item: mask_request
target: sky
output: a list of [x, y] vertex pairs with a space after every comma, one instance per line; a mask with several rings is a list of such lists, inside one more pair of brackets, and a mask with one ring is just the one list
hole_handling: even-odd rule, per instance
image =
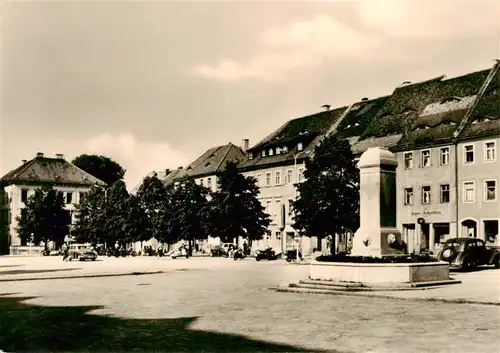
[[209, 148], [231, 142], [237, 145], [246, 137], [252, 146], [290, 119], [320, 111], [322, 105], [341, 106], [367, 97], [372, 98], [388, 94], [404, 81], [416, 82], [445, 74], [450, 77], [492, 67], [496, 58], [500, 58], [500, 1], [437, 2], [394, 0], [351, 2], [200, 2], [66, 1], [4, 1], [1, 6], [1, 64], [0, 175], [4, 174], [20, 165], [22, 159], [32, 159], [39, 151], [50, 157], [60, 152], [69, 160], [82, 153], [99, 154], [111, 157], [127, 170], [125, 180], [130, 190], [153, 170], [173, 169], [188, 164]]

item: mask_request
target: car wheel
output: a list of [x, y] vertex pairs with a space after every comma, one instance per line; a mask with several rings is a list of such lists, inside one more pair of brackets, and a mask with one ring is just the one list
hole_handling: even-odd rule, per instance
[[258, 257], [256, 257], [256, 261], [260, 261], [261, 259]]
[[287, 257], [286, 262], [290, 263], [291, 261], [292, 260], [288, 258]]
[[464, 259], [462, 263], [462, 270], [465, 271], [469, 271], [471, 268], [471, 263], [468, 259]]

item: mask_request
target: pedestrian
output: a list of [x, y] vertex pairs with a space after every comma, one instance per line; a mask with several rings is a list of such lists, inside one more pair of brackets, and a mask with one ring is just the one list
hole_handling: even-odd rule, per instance
[[63, 261], [66, 261], [67, 257], [68, 259], [69, 250], [68, 252], [68, 247], [66, 243], [65, 242], [62, 246], [63, 256]]

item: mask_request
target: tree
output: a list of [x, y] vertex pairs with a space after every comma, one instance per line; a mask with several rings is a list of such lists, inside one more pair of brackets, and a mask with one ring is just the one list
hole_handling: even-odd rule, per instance
[[356, 230], [359, 226], [359, 173], [348, 141], [336, 135], [329, 135], [315, 148], [313, 157], [305, 162], [306, 169], [304, 175], [306, 180], [297, 185], [299, 196], [292, 204], [294, 215], [294, 228], [302, 235], [314, 236], [322, 238], [332, 235], [332, 249], [335, 248], [334, 240], [336, 234], [342, 234], [349, 230]]
[[158, 239], [167, 239], [167, 220], [168, 194], [166, 189], [161, 180], [155, 175], [151, 176], [145, 177], [137, 192], [137, 197], [148, 219], [148, 227], [142, 231], [138, 240], [142, 241], [146, 241], [152, 238]]
[[99, 179], [104, 182], [108, 185], [112, 185], [117, 181], [123, 179], [125, 171], [119, 164], [108, 157], [100, 155], [94, 155], [82, 154], [74, 159], [72, 163], [81, 169]]
[[140, 199], [136, 196], [130, 195], [127, 201], [126, 213], [124, 221], [122, 227], [123, 235], [121, 239], [125, 242], [129, 243], [130, 242], [141, 241], [150, 239], [150, 237], [147, 237], [151, 228], [150, 221], [144, 209], [141, 204]]
[[223, 242], [230, 242], [239, 236], [246, 238], [250, 241], [263, 239], [262, 238], [271, 221], [257, 197], [259, 193], [259, 189], [254, 178], [241, 175], [238, 171], [235, 163], [228, 163], [225, 169], [217, 174], [218, 180], [218, 191], [214, 192], [210, 204], [211, 235], [220, 237]]
[[165, 214], [165, 218], [167, 226], [166, 238], [165, 239], [167, 243], [173, 243], [179, 240], [187, 240], [189, 247], [189, 253], [191, 254], [194, 240], [201, 239], [206, 239], [208, 236], [207, 232], [208, 206], [209, 189], [195, 183], [194, 179], [186, 177], [180, 180], [176, 183], [168, 188], [169, 200]]
[[80, 202], [80, 203], [75, 206], [76, 210], [76, 220], [72, 232], [78, 242], [82, 242], [101, 243], [104, 239], [103, 227], [104, 219], [104, 197], [105, 193], [103, 188], [99, 187], [93, 187]]
[[102, 214], [104, 218], [102, 222], [102, 230], [104, 234], [106, 243], [109, 247], [117, 242], [122, 245], [126, 244], [132, 238], [137, 235], [127, 234], [125, 230], [127, 227], [125, 226], [129, 212], [128, 208], [129, 204], [129, 196], [125, 184], [121, 179], [113, 184], [113, 186], [109, 188], [105, 194], [104, 201], [104, 205]]
[[30, 197], [25, 203], [25, 207], [21, 211], [21, 215], [17, 217], [19, 235], [23, 243], [30, 241], [37, 244], [44, 242], [45, 244], [49, 241], [53, 241], [57, 244], [61, 244], [68, 233], [68, 226], [71, 222], [69, 213], [64, 207], [64, 201], [62, 196], [50, 186], [47, 185], [35, 190], [35, 194]]

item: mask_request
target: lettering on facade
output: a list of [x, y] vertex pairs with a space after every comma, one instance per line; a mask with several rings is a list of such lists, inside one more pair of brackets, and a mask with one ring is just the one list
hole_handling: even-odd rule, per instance
[[429, 215], [441, 215], [442, 213], [441, 211], [437, 210], [433, 210], [427, 211], [428, 210], [421, 212], [412, 212], [411, 214], [412, 216]]

